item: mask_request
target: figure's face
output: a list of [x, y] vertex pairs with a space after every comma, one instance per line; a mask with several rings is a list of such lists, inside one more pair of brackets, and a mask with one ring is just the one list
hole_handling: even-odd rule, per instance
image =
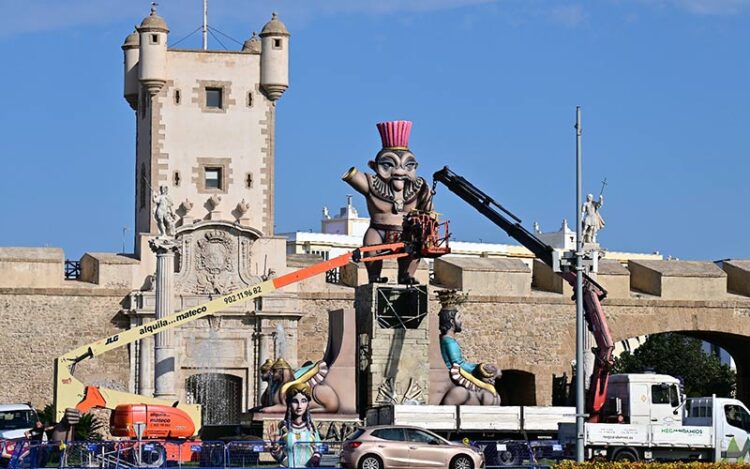
[[289, 405], [291, 406], [293, 416], [296, 418], [302, 417], [308, 409], [309, 403], [308, 399], [305, 395], [300, 392], [294, 395]]
[[35, 426], [38, 430], [39, 429], [43, 428], [43, 425], [41, 421], [37, 421], [35, 424]]
[[167, 186], [161, 186], [160, 189], [160, 193], [163, 194], [167, 194], [168, 189]]
[[462, 316], [460, 312], [457, 312], [454, 318], [454, 331], [457, 333], [462, 331]]
[[371, 167], [381, 179], [391, 184], [394, 189], [399, 190], [403, 190], [406, 180], [416, 181], [417, 178], [416, 171], [418, 163], [414, 155], [409, 150], [391, 150], [383, 149], [376, 157], [375, 161], [370, 164]]
[[593, 196], [592, 194], [588, 194], [587, 197], [587, 201], [591, 202], [592, 200], [593, 202]]
[[270, 373], [270, 377], [274, 379], [275, 381], [280, 382], [283, 380], [284, 376], [284, 369], [282, 368], [273, 368]]

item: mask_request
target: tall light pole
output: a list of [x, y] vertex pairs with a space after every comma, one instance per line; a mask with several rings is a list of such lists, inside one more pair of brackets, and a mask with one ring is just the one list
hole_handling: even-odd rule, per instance
[[576, 110], [576, 229], [576, 263], [575, 267], [576, 273], [575, 291], [576, 305], [576, 462], [584, 462], [584, 413], [585, 409], [584, 402], [584, 346], [585, 328], [583, 310], [583, 258], [582, 221], [582, 171], [581, 138], [582, 133], [581, 122], [581, 108], [577, 105]]

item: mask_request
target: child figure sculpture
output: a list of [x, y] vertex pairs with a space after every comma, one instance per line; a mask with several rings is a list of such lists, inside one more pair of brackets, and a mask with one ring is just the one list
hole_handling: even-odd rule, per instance
[[[353, 167], [341, 178], [366, 197], [368, 211], [371, 219], [370, 225], [364, 236], [363, 245], [368, 246], [388, 243], [399, 242], [402, 234], [404, 216], [413, 210], [432, 211], [432, 192], [425, 180], [415, 174], [419, 163], [407, 146], [412, 123], [408, 120], [377, 123], [383, 147], [368, 165], [376, 174], [365, 174]], [[398, 284], [413, 284], [418, 283], [414, 277], [419, 260], [410, 256], [398, 259]], [[369, 282], [385, 283], [389, 279], [381, 277], [382, 267], [382, 260], [366, 263]], [[372, 256], [378, 253], [367, 253]]]

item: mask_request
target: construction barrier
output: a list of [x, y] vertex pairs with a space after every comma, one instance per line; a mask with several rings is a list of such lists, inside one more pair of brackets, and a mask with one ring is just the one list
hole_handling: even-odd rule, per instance
[[[286, 448], [277, 441], [248, 440], [225, 442], [217, 441], [167, 440], [76, 441], [67, 443], [37, 442], [22, 440], [0, 440], [1, 466], [10, 469], [131, 469], [140, 468], [155, 469], [168, 468], [187, 469], [198, 468], [223, 469], [289, 467], [306, 467], [312, 454], [320, 455], [317, 467], [326, 468], [339, 468], [343, 442], [295, 442], [290, 448]], [[494, 440], [490, 441], [473, 441], [468, 444], [484, 455], [487, 469], [518, 467], [547, 468], [550, 463], [562, 459], [562, 448], [554, 441], [541, 441]]]

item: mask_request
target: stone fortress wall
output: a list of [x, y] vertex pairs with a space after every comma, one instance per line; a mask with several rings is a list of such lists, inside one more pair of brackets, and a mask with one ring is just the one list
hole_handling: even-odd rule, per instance
[[[139, 261], [122, 255], [85, 254], [81, 262], [81, 281], [63, 281], [63, 251], [52, 248], [0, 248], [0, 357], [13, 376], [0, 391], [0, 402], [32, 401], [36, 406], [51, 402], [54, 358], [68, 350], [131, 327], [127, 316], [129, 293], [142, 287], [136, 281], [125, 287]], [[457, 288], [469, 293], [468, 302], [463, 305], [464, 331], [458, 336], [465, 355], [470, 361], [495, 363], [503, 370], [509, 394], [505, 397], [516, 403], [551, 405], [553, 375], [570, 374], [575, 342], [574, 332], [575, 314], [569, 288], [556, 281], [547, 267], [537, 261], [531, 269], [519, 259], [487, 259], [447, 257], [434, 262], [434, 282], [430, 287], [430, 335], [437, 340], [436, 312], [440, 309], [433, 292], [440, 288]], [[598, 279], [610, 292], [603, 305], [615, 341], [652, 333], [679, 331], [711, 341], [728, 350], [737, 362], [739, 398], [748, 399], [748, 364], [741, 351], [750, 344], [750, 261], [705, 262], [632, 260], [627, 267], [606, 261], [601, 262]], [[328, 311], [355, 307], [355, 288], [328, 283], [321, 276], [303, 282], [294, 293], [297, 315], [286, 317], [287, 330], [293, 365], [321, 359], [327, 343]], [[76, 373], [87, 383], [132, 391], [131, 358], [132, 348], [125, 347], [81, 364]], [[290, 262], [289, 271], [310, 263], [310, 259], [303, 263]], [[266, 327], [272, 330], [276, 321], [270, 320]]]

